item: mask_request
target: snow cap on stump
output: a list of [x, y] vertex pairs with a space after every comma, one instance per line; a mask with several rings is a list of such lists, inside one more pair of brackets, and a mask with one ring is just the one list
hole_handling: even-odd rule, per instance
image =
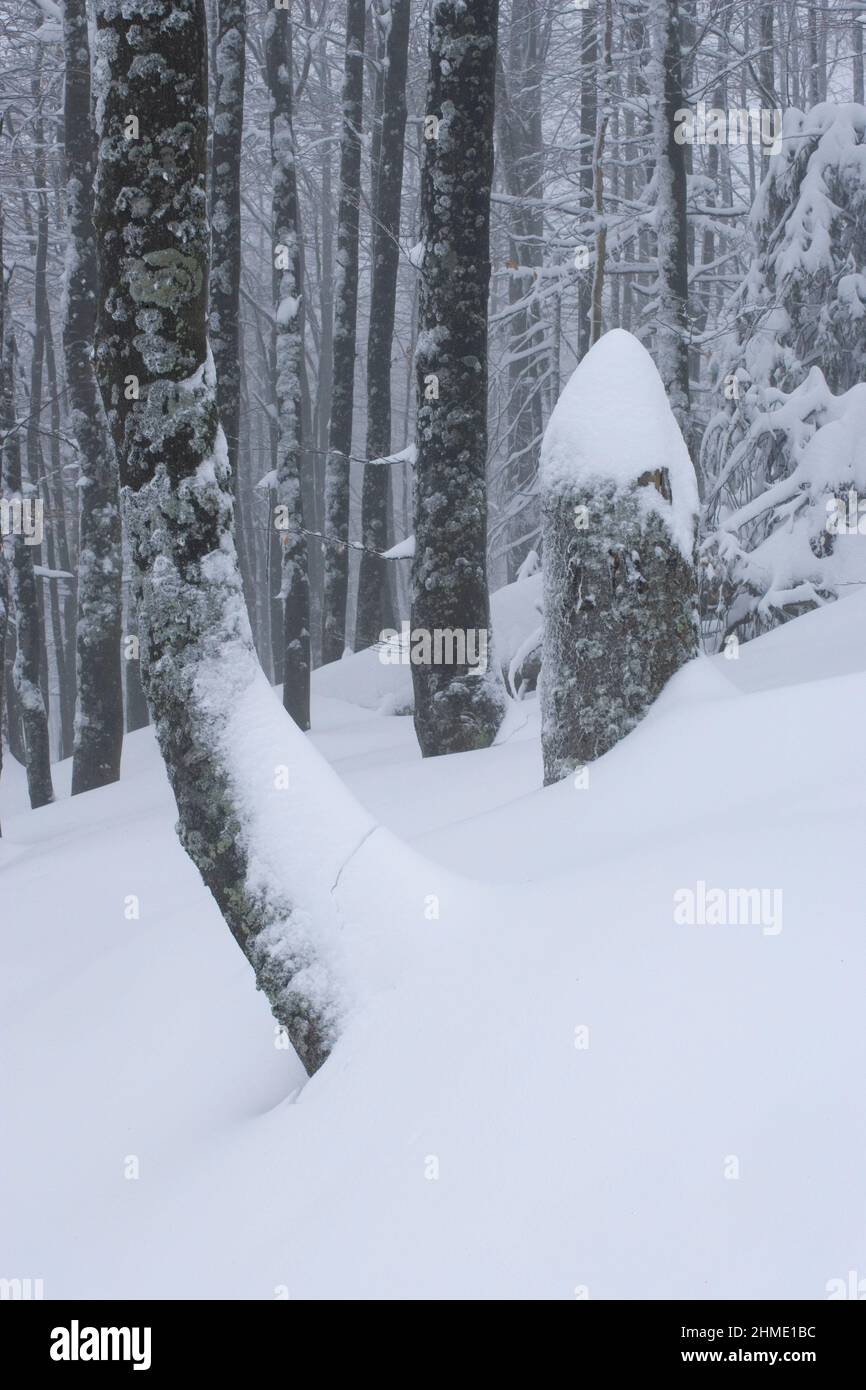
[[655, 486], [646, 487], [641, 499], [662, 517], [683, 554], [691, 562], [699, 500], [695, 470], [652, 356], [633, 334], [618, 328], [604, 334], [582, 359], [565, 386], [551, 416], [541, 445], [540, 468], [542, 491], [546, 494], [572, 490], [575, 485], [592, 486], [596, 480], [609, 479], [628, 489], [646, 475], [668, 471], [670, 503]]
[[543, 509], [544, 647], [541, 693], [545, 783], [560, 780], [609, 750], [642, 718], [669, 678], [698, 651], [695, 545], [698, 492], [694, 469], [652, 357], [630, 333], [614, 329], [595, 344], [572, 375], [550, 419], [542, 445], [540, 466]]

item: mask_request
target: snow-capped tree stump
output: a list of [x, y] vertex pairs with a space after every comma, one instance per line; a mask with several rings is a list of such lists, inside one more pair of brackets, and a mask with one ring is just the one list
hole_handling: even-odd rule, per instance
[[698, 652], [695, 544], [698, 497], [695, 472], [654, 363], [639, 341], [621, 329], [603, 335], [572, 375], [550, 419], [540, 453], [543, 507], [544, 631], [542, 682], [542, 736], [545, 784], [554, 783], [609, 750], [638, 723], [674, 672]]

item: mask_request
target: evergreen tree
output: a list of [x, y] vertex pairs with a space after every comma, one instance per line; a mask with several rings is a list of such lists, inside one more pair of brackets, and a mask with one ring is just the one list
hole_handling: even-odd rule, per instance
[[709, 633], [717, 643], [732, 632], [746, 639], [835, 595], [840, 573], [829, 560], [838, 544], [826, 527], [829, 503], [853, 482], [855, 469], [840, 443], [833, 468], [817, 467], [817, 453], [804, 454], [815, 432], [849, 414], [857, 385], [866, 379], [866, 107], [825, 103], [807, 112], [786, 111], [781, 152], [772, 158], [751, 215], [751, 265], [726, 309], [732, 328], [716, 352], [712, 375], [725, 403], [708, 424], [702, 447], [703, 470], [708, 481], [704, 554], [704, 610]]

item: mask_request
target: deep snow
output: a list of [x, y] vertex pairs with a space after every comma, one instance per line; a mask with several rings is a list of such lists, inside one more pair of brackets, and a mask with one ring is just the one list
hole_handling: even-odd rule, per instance
[[[588, 789], [566, 782], [543, 791], [535, 699], [515, 704], [494, 748], [422, 762], [409, 719], [386, 716], [334, 697], [334, 667], [317, 679], [313, 740], [368, 811], [407, 846], [375, 834], [332, 884], [345, 926], [345, 953], [366, 985], [352, 1021], [325, 1068], [307, 1085], [293, 1055], [275, 1047], [274, 1024], [246, 964], [174, 836], [172, 799], [149, 730], [127, 739], [121, 784], [29, 813], [21, 771], [7, 759], [0, 782], [3, 1036], [0, 1276], [43, 1278], [47, 1297], [748, 1297], [825, 1298], [828, 1281], [866, 1272], [863, 844], [866, 747], [856, 735], [866, 700], [866, 595], [858, 594], [741, 647], [738, 660], [700, 658], [681, 671], [637, 731], [591, 768]], [[697, 884], [784, 890], [784, 927], [676, 925], [672, 895]], [[129, 895], [140, 897], [140, 919], [127, 920]], [[68, 790], [68, 764], [55, 769], [61, 794]]]

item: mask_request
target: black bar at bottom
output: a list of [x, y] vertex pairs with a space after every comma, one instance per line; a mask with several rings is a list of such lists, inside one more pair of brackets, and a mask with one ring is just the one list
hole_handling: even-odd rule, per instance
[[[289, 1374], [293, 1359], [287, 1339], [314, 1354], [317, 1321], [313, 1307], [295, 1302], [131, 1301], [64, 1301], [0, 1302], [0, 1327], [6, 1347], [14, 1347], [23, 1370], [48, 1371], [53, 1378], [74, 1375], [98, 1376], [101, 1370], [157, 1378], [186, 1371], [224, 1376], [240, 1369]], [[607, 1369], [686, 1370], [710, 1366], [783, 1368], [802, 1365], [826, 1372], [861, 1365], [866, 1325], [866, 1303], [838, 1302], [574, 1302], [558, 1327], [580, 1335], [574, 1349], [582, 1365], [592, 1353]], [[454, 1369], [453, 1354], [441, 1341], [441, 1326], [435, 1342], [442, 1346], [443, 1373]], [[424, 1364], [430, 1368], [430, 1339], [425, 1339]], [[322, 1348], [323, 1369], [331, 1354]]]

